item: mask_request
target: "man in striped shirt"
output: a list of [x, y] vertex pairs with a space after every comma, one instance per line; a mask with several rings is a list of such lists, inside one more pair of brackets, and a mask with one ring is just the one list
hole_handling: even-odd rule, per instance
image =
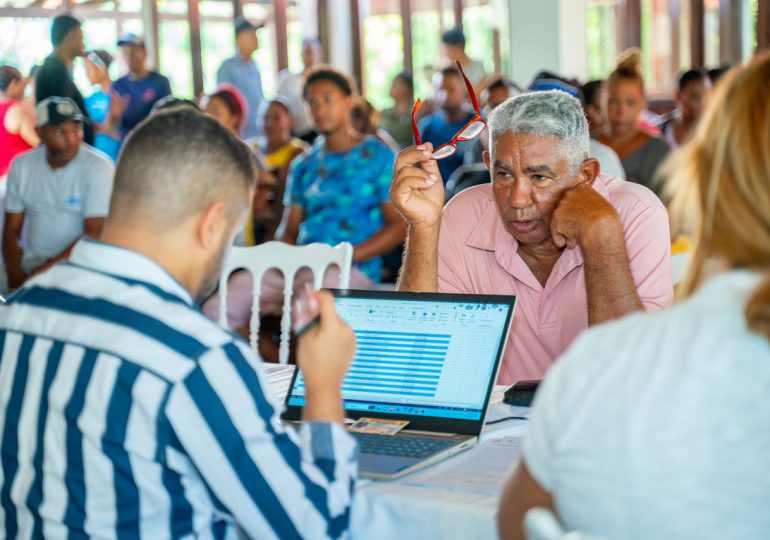
[[70, 260], [27, 282], [0, 310], [0, 522], [5, 538], [236, 538], [321, 538], [346, 536], [356, 467], [356, 444], [343, 428], [340, 386], [356, 345], [352, 332], [336, 315], [332, 299], [326, 293], [315, 296], [322, 322], [300, 340], [298, 361], [306, 377], [308, 399], [304, 424], [298, 434], [278, 421], [278, 404], [250, 350], [238, 337], [209, 321], [199, 311], [196, 300], [206, 296], [218, 279], [224, 252], [246, 216], [254, 183], [253, 160], [248, 149], [211, 119], [191, 110], [171, 110], [147, 120], [129, 138], [117, 166], [110, 212], [101, 240], [83, 240], [74, 247]]

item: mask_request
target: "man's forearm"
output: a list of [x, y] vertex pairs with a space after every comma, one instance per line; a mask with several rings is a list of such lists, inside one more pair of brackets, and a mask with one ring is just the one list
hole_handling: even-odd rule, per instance
[[426, 228], [416, 228], [409, 225], [402, 266], [397, 285], [397, 290], [413, 292], [438, 292], [438, 255], [439, 225]]
[[624, 316], [629, 313], [643, 309], [632, 274], [621, 225], [605, 227], [604, 232], [595, 235], [581, 245], [584, 257], [586, 286], [587, 292], [589, 325], [597, 324]]
[[23, 271], [21, 262], [23, 257], [23, 250], [16, 239], [8, 239], [4, 238], [3, 243], [2, 250], [5, 263], [9, 288], [16, 288], [22, 285], [23, 281], [26, 277]]

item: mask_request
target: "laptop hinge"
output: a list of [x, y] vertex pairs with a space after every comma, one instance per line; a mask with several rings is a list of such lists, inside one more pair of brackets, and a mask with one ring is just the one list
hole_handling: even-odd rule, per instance
[[451, 438], [459, 435], [460, 434], [454, 433], [439, 432], [427, 431], [410, 429], [406, 429], [401, 432], [402, 433], [417, 434], [424, 435], [444, 437]]

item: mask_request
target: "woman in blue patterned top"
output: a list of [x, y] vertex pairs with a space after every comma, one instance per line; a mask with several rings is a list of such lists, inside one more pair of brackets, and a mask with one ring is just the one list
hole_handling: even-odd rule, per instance
[[[374, 137], [362, 135], [352, 128], [350, 116], [354, 103], [353, 84], [345, 74], [328, 66], [318, 66], [307, 74], [304, 92], [317, 131], [321, 134], [310, 151], [293, 162], [288, 176], [283, 219], [275, 237], [287, 243], [301, 245], [317, 242], [335, 245], [346, 240], [354, 246], [350, 288], [372, 288], [380, 279], [382, 256], [405, 241], [406, 223], [390, 201], [389, 192], [395, 157], [394, 151]], [[247, 271], [232, 276], [228, 288], [228, 324], [246, 335], [252, 307], [252, 277]], [[279, 313], [283, 298], [283, 280], [279, 272], [273, 271], [264, 276], [261, 287], [260, 313]], [[219, 309], [219, 298], [216, 294], [202, 306], [208, 317], [217, 318]], [[324, 287], [338, 286], [338, 272], [329, 270], [324, 279]], [[312, 274], [307, 271], [298, 273], [294, 289], [307, 282], [312, 284]]]
[[372, 136], [365, 136], [355, 131], [351, 125], [350, 114], [354, 104], [352, 83], [344, 74], [327, 66], [319, 66], [308, 75], [304, 93], [320, 136], [308, 154], [297, 159], [290, 172], [285, 204], [286, 208], [280, 234], [281, 241], [302, 245], [314, 242], [334, 244], [345, 241], [354, 245], [354, 265], [373, 282], [379, 282], [383, 256], [404, 241], [405, 222], [390, 201], [389, 191], [395, 155], [392, 149]]

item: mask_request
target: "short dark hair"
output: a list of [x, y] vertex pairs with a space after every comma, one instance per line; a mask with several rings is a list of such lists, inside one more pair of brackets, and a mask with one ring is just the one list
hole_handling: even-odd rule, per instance
[[145, 120], [129, 135], [119, 157], [116, 169], [109, 217], [116, 219], [140, 219], [154, 224], [160, 230], [170, 227], [199, 212], [215, 201], [226, 201], [229, 216], [234, 219], [249, 206], [248, 190], [256, 184], [256, 165], [254, 156], [247, 146], [214, 119], [188, 107], [161, 111]]
[[411, 89], [414, 89], [413, 75], [410, 70], [403, 70], [396, 75], [393, 79], [399, 79]]
[[51, 30], [51, 40], [54, 47], [59, 46], [64, 41], [71, 31], [81, 27], [81, 22], [77, 18], [67, 15], [59, 15], [53, 19]]
[[451, 46], [462, 46], [464, 47], [466, 43], [466, 38], [462, 26], [456, 26], [444, 32], [441, 37], [441, 41], [446, 45]]
[[168, 95], [157, 101], [152, 107], [150, 115], [158, 112], [168, 110], [180, 108], [189, 108], [193, 110], [200, 111], [199, 105], [194, 101], [189, 99], [176, 97], [172, 95]]
[[438, 70], [442, 77], [452, 75], [462, 79], [460, 71], [454, 65], [450, 65]]
[[485, 90], [489, 92], [490, 91], [498, 89], [504, 89], [509, 91], [512, 89], [521, 91], [517, 84], [510, 79], [504, 76], [500, 75], [491, 79], [486, 85]]
[[715, 68], [709, 69], [707, 72], [708, 76], [712, 83], [712, 84], [716, 84], [719, 79], [731, 69], [731, 65], [728, 63]]
[[584, 96], [585, 104], [588, 105], [600, 106], [599, 100], [604, 81], [599, 79], [588, 82], [581, 86], [581, 90]]
[[289, 116], [293, 116], [292, 115], [289, 103], [286, 98], [280, 95], [276, 95], [268, 101], [264, 109], [266, 112], [268, 108], [274, 104], [280, 106]]
[[342, 71], [329, 65], [323, 64], [312, 68], [306, 77], [306, 81], [303, 88], [303, 97], [306, 98], [311, 85], [321, 81], [327, 81], [332, 83], [336, 86], [347, 96], [352, 96], [355, 92], [355, 85], [349, 75]]
[[645, 88], [643, 76], [635, 67], [625, 65], [621, 65], [612, 72], [608, 78], [608, 82], [613, 83], [621, 80], [633, 82], [637, 83], [640, 87], [643, 94], [645, 93]]
[[22, 79], [22, 73], [16, 68], [12, 66], [8, 65], [2, 65], [0, 68], [0, 91], [6, 92], [11, 83]]
[[705, 80], [709, 77], [707, 71], [701, 68], [696, 68], [685, 71], [681, 74], [678, 79], [678, 90], [681, 91], [685, 89], [689, 84], [696, 82], [700, 82]]

